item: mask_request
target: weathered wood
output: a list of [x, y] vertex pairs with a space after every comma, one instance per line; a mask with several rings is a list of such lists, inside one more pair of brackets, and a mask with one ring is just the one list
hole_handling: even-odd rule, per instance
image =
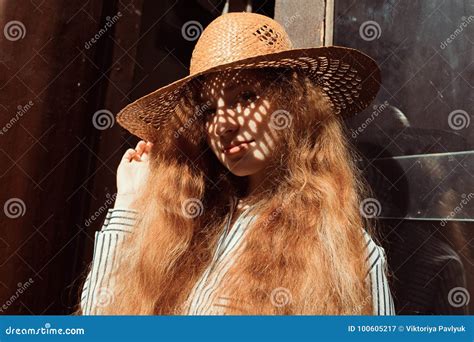
[[275, 20], [284, 26], [288, 33], [292, 41], [295, 48], [302, 48], [322, 46], [324, 43], [332, 40], [325, 39], [326, 25], [325, 19], [326, 9], [328, 2], [324, 0], [301, 0], [295, 1], [275, 0]]
[[[0, 177], [2, 184], [0, 222], [0, 309], [3, 314], [68, 314], [76, 300], [78, 276], [83, 270], [82, 259], [90, 261], [90, 248], [83, 259], [84, 242], [93, 243], [93, 226], [86, 227], [85, 221], [115, 190], [116, 146], [110, 141], [124, 141], [121, 130], [98, 130], [93, 123], [94, 113], [103, 108], [115, 113], [127, 101], [122, 94], [128, 92], [132, 83], [134, 64], [132, 60], [139, 30], [139, 12], [142, 0], [127, 1], [127, 9], [121, 7], [120, 1], [79, 3], [52, 0], [45, 2], [5, 2], [0, 19], [0, 28], [16, 20], [16, 32], [11, 32], [11, 39], [0, 39]], [[124, 14], [116, 22], [113, 18], [119, 9]], [[101, 187], [107, 191], [94, 191], [94, 184]], [[114, 29], [119, 37], [112, 41]]]

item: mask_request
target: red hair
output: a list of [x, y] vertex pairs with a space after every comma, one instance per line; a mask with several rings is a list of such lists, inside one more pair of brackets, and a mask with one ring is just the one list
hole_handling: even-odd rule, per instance
[[[245, 238], [241, 253], [217, 289], [219, 295], [232, 298], [229, 306], [225, 308], [227, 314], [267, 314], [310, 315], [372, 314], [372, 298], [367, 276], [366, 249], [362, 229], [371, 229], [360, 214], [359, 203], [364, 189], [339, 117], [335, 115], [325, 94], [304, 75], [297, 72], [267, 73], [261, 70], [264, 75], [278, 75], [278, 81], [271, 83], [271, 96], [278, 106], [292, 114], [291, 128], [279, 131], [282, 137], [269, 168], [272, 186], [255, 198], [257, 217]], [[152, 170], [149, 183], [138, 203], [140, 216], [132, 236], [125, 241], [122, 247], [122, 259], [115, 271], [114, 301], [100, 310], [102, 314], [185, 314], [190, 291], [208, 265], [229, 212], [229, 197], [245, 192], [246, 177], [237, 177], [224, 168], [206, 145], [202, 120], [197, 120], [195, 127], [177, 140], [171, 136], [153, 147], [150, 161]], [[170, 121], [170, 127], [179, 128], [180, 122], [186, 119], [196, 103], [189, 97], [184, 97], [178, 109], [176, 121]], [[200, 205], [201, 215], [191, 219], [182, 212], [183, 203], [194, 198]], [[283, 293], [286, 305], [275, 305]]]

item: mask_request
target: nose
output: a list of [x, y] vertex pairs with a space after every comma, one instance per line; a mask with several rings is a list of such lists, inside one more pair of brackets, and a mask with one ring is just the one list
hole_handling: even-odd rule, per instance
[[234, 133], [239, 130], [239, 125], [235, 117], [235, 112], [234, 116], [227, 110], [223, 109], [219, 109], [216, 118], [216, 124], [215, 131], [218, 136], [224, 138]]

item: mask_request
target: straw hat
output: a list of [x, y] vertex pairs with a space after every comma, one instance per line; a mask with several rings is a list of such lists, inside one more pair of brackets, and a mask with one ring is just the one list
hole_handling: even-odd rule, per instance
[[367, 107], [376, 96], [380, 85], [380, 71], [375, 61], [358, 50], [335, 46], [298, 49], [292, 49], [292, 45], [287, 33], [281, 25], [269, 17], [249, 12], [232, 12], [220, 16], [210, 23], [202, 33], [192, 53], [189, 75], [140, 98], [127, 106], [117, 114], [117, 122], [131, 133], [147, 141], [156, 141], [163, 132], [169, 120], [179, 110], [178, 100], [190, 91], [192, 82], [196, 77], [213, 72], [234, 69], [247, 69], [268, 67], [297, 69], [307, 74], [314, 83], [320, 85], [329, 98], [336, 114], [347, 116], [361, 111]]

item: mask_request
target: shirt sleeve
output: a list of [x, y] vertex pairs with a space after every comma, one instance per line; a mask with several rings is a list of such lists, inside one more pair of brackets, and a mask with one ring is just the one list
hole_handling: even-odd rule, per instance
[[113, 289], [113, 280], [110, 274], [117, 261], [118, 252], [121, 244], [128, 234], [131, 234], [136, 221], [137, 211], [126, 209], [113, 208], [108, 210], [104, 223], [100, 231], [95, 233], [95, 237], [93, 257], [92, 263], [82, 290], [81, 299], [82, 315], [92, 315], [96, 313], [98, 308], [106, 306], [112, 302], [114, 298]]
[[373, 315], [395, 315], [394, 303], [386, 274], [387, 270], [386, 254], [384, 248], [376, 244], [372, 239], [368, 233], [364, 231], [368, 252], [367, 260], [369, 267], [369, 271], [367, 276], [370, 281], [373, 301]]

